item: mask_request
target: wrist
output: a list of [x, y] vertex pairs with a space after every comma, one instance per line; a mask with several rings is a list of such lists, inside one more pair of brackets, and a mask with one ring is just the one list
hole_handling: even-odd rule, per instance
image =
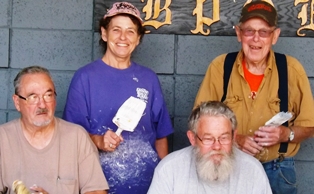
[[289, 131], [288, 140], [287, 142], [291, 142], [294, 138], [294, 134], [295, 136], [293, 129], [290, 127], [288, 127]]

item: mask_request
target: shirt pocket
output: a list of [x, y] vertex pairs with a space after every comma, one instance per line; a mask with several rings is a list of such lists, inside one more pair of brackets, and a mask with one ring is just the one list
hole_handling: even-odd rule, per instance
[[241, 109], [243, 101], [243, 98], [238, 96], [235, 96], [227, 98], [224, 102], [229, 108], [233, 110], [233, 112], [237, 112], [237, 110]]
[[59, 178], [57, 183], [58, 185], [58, 193], [67, 194], [69, 194], [78, 193], [78, 189], [77, 180], [73, 179], [61, 179]]
[[270, 113], [273, 115], [278, 114], [276, 113], [280, 112], [280, 99], [278, 98], [272, 98], [267, 100], [269, 101], [267, 102], [268, 104]]

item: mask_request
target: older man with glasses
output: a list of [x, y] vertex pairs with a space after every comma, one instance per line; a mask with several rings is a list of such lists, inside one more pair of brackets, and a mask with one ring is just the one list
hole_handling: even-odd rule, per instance
[[172, 153], [167, 156], [160, 162], [155, 170], [154, 176], [148, 194], [159, 194], [163, 193], [172, 194], [188, 194], [192, 193], [203, 194], [208, 193], [257, 194], [271, 194], [271, 189], [266, 175], [260, 162], [255, 158], [239, 150], [235, 145], [233, 138], [237, 125], [236, 117], [229, 107], [221, 102], [214, 101], [204, 102], [194, 109], [189, 118], [189, 129], [187, 133], [191, 146]]
[[21, 117], [0, 126], [0, 193], [20, 193], [17, 191], [23, 191], [23, 193], [54, 194], [60, 193], [64, 194], [68, 193], [103, 194], [107, 193], [108, 185], [100, 165], [97, 149], [84, 129], [77, 125], [65, 121], [59, 118], [54, 117], [56, 102], [56, 92], [54, 84], [48, 70], [42, 67], [36, 66], [31, 66], [21, 70], [14, 79], [15, 94], [13, 96], [14, 105], [20, 113]]
[[[273, 193], [278, 194], [286, 193], [293, 194], [297, 194], [297, 186], [294, 157], [297, 153], [300, 147], [300, 143], [304, 140], [312, 136], [314, 131], [314, 104], [309, 81], [304, 69], [298, 60], [290, 56], [273, 52], [272, 45], [276, 44], [280, 34], [280, 29], [278, 26], [278, 17], [277, 12], [273, 4], [263, 1], [252, 1], [243, 7], [239, 24], [235, 26], [235, 30], [238, 40], [241, 44], [242, 48], [239, 52], [220, 55], [212, 61], [206, 73], [195, 100], [195, 106], [204, 101], [213, 100], [218, 100], [224, 102], [234, 111], [239, 123], [235, 141], [240, 149], [250, 155], [254, 156], [261, 161], [269, 179]], [[294, 115], [290, 121], [282, 124], [265, 126], [266, 122], [279, 112], [285, 112], [288, 111]]]

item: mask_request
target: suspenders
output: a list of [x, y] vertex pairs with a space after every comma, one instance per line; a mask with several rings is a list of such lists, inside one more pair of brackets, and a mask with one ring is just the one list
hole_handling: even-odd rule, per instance
[[[288, 79], [287, 62], [286, 58], [284, 54], [276, 53], [275, 51], [275, 56], [276, 64], [278, 71], [279, 83], [278, 94], [280, 101], [280, 111], [288, 112]], [[233, 53], [228, 53], [225, 59], [224, 63], [224, 67], [223, 88], [223, 95], [221, 99], [221, 103], [225, 100], [229, 81], [229, 79], [232, 71], [233, 65], [237, 56], [238, 52], [231, 52]], [[284, 158], [284, 154], [287, 152], [288, 144], [287, 142], [282, 142], [278, 151], [279, 155], [279, 159], [281, 162]], [[288, 121], [282, 125], [287, 126], [288, 126]]]

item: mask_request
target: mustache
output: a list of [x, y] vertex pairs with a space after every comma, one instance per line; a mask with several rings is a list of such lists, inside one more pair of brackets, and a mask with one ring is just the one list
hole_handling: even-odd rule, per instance
[[43, 114], [48, 113], [48, 109], [46, 108], [39, 108], [36, 112], [36, 114]]

